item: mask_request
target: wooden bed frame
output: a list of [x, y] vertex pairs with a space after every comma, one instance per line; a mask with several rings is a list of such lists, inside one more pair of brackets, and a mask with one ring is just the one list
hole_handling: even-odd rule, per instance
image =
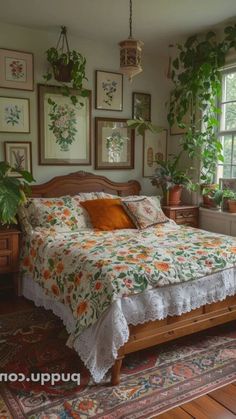
[[[135, 326], [129, 325], [130, 336], [129, 341], [121, 347], [118, 353], [117, 359], [112, 369], [111, 385], [117, 385], [120, 381], [120, 369], [122, 364], [122, 360], [126, 354], [130, 353], [162, 343], [219, 325], [236, 319], [236, 295], [228, 297], [223, 301], [203, 306], [188, 313], [177, 316], [169, 316], [163, 320], [151, 321]], [[138, 195], [141, 188], [139, 182], [131, 180], [125, 183], [119, 183], [111, 181], [105, 177], [85, 172], [78, 172], [67, 175], [56, 177], [46, 183], [32, 187], [32, 197], [56, 197], [66, 195], [74, 195], [80, 192], [105, 192], [121, 196], [134, 195]]]

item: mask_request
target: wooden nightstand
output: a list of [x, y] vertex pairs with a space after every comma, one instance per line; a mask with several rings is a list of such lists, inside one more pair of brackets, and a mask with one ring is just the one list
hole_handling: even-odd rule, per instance
[[162, 209], [166, 216], [171, 219], [175, 221], [177, 224], [182, 225], [180, 224], [198, 228], [199, 208], [198, 206], [190, 205], [180, 205], [178, 206], [162, 206]]
[[12, 277], [14, 288], [16, 295], [19, 295], [19, 247], [20, 231], [14, 228], [0, 228], [0, 290], [3, 289], [11, 288], [11, 284], [9, 280], [9, 276], [13, 276]]

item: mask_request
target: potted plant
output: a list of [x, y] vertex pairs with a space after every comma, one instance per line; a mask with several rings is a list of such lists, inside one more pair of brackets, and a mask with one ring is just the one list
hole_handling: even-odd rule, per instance
[[223, 194], [224, 200], [226, 200], [225, 207], [227, 204], [228, 208], [228, 211], [231, 213], [236, 213], [236, 193], [230, 190], [225, 190]]
[[217, 184], [202, 184], [201, 187], [202, 198], [203, 198], [202, 206], [206, 208], [219, 208], [220, 205], [222, 200], [223, 191], [219, 189], [219, 185]]
[[[231, 189], [223, 189], [222, 192], [222, 210], [225, 211], [229, 211], [229, 200], [234, 200], [235, 194]], [[231, 203], [231, 207], [232, 209], [232, 205]]]
[[[26, 195], [30, 192], [29, 185], [34, 179], [32, 175], [28, 171], [24, 171], [18, 170], [10, 166], [7, 162], [1, 161], [0, 164], [0, 225], [9, 225], [13, 223], [16, 224], [17, 222], [16, 216], [19, 206], [26, 202]], [[14, 177], [13, 173], [17, 172], [21, 176], [20, 178]]]
[[[83, 81], [87, 79], [85, 73], [86, 59], [78, 52], [74, 50], [70, 50], [67, 38], [67, 28], [64, 26], [62, 26], [60, 36], [56, 47], [50, 47], [46, 52], [47, 56], [47, 60], [51, 67], [45, 75], [43, 76], [46, 82], [50, 81], [53, 77], [62, 84], [62, 93], [66, 96], [70, 96], [71, 101], [75, 106], [78, 102], [78, 98], [74, 95], [70, 95], [70, 87], [78, 90], [81, 96], [87, 96], [87, 90], [83, 89]], [[70, 83], [71, 86], [66, 85], [65, 83]]]
[[151, 180], [152, 184], [162, 188], [164, 199], [164, 204], [169, 205], [179, 205], [181, 201], [181, 195], [184, 186], [188, 189], [194, 190], [195, 186], [192, 182], [191, 178], [187, 174], [186, 172], [177, 168], [180, 157], [182, 153], [181, 151], [177, 156], [170, 155], [170, 159], [166, 161], [158, 160], [155, 161], [158, 165], [154, 175]]

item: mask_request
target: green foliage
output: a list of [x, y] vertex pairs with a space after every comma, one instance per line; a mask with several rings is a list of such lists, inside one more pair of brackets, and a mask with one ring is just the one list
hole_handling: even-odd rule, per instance
[[127, 123], [128, 127], [135, 129], [137, 129], [138, 134], [142, 136], [144, 135], [146, 130], [148, 130], [152, 132], [153, 133], [158, 133], [163, 131], [163, 128], [152, 124], [151, 122], [147, 121], [146, 121], [140, 117], [137, 119], [131, 120], [127, 120]]
[[[8, 224], [17, 222], [16, 217], [17, 210], [20, 205], [26, 202], [26, 194], [29, 193], [29, 185], [34, 179], [31, 174], [27, 171], [21, 171], [11, 167], [8, 163], [2, 161], [0, 164], [0, 224]], [[11, 172], [17, 172], [22, 178], [18, 178], [11, 176]]]
[[[86, 59], [83, 55], [78, 52], [74, 50], [67, 50], [65, 53], [62, 47], [60, 50], [54, 47], [50, 47], [46, 52], [47, 56], [47, 61], [50, 63], [51, 67], [43, 77], [46, 83], [50, 81], [54, 77], [58, 80], [57, 75], [58, 77], [60, 66], [67, 66], [70, 74], [69, 86], [63, 82], [61, 82], [62, 94], [69, 97], [73, 105], [77, 105], [78, 103], [78, 98], [74, 95], [69, 94], [71, 88], [78, 90], [78, 94], [83, 97], [85, 97], [88, 95], [88, 91], [83, 88], [83, 83], [87, 78], [85, 73], [86, 63]], [[62, 27], [62, 32], [67, 30], [65, 27]], [[83, 106], [83, 102], [78, 105], [82, 106]]]
[[155, 161], [158, 165], [157, 169], [156, 169], [151, 181], [154, 186], [161, 186], [163, 191], [169, 190], [171, 188], [176, 185], [181, 185], [193, 190], [194, 189], [194, 185], [191, 180], [191, 179], [185, 171], [178, 169], [178, 165], [182, 152], [181, 152], [176, 156], [170, 155], [169, 159], [165, 161], [161, 160], [157, 160]]
[[[173, 62], [171, 76], [174, 86], [171, 94], [168, 121], [171, 126], [176, 122], [180, 128], [184, 128], [188, 131], [182, 138], [181, 142], [183, 149], [187, 151], [191, 159], [197, 157], [201, 159], [202, 165], [200, 179], [203, 183], [208, 183], [212, 181], [215, 173], [218, 160], [223, 161], [222, 150], [222, 146], [217, 136], [218, 121], [217, 116], [221, 111], [217, 106], [217, 101], [220, 97], [221, 91], [221, 74], [219, 70], [225, 63], [225, 57], [228, 51], [232, 48], [236, 48], [236, 25], [224, 28], [225, 37], [223, 41], [217, 42], [215, 33], [211, 31], [206, 34], [204, 39], [200, 39], [197, 35], [192, 36], [188, 38], [184, 45], [178, 45], [178, 56]], [[188, 123], [183, 122], [186, 115], [190, 116]]]

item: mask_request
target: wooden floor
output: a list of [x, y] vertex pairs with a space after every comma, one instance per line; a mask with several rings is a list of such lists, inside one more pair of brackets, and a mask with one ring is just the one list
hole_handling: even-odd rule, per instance
[[[236, 419], [236, 382], [235, 382], [192, 401], [184, 404], [165, 413], [152, 418], [165, 419]], [[2, 295], [0, 294], [0, 314], [5, 314], [16, 311], [23, 311], [33, 306], [33, 303], [22, 298], [13, 298], [11, 293]]]
[[235, 383], [228, 385], [224, 387], [192, 401], [184, 404], [167, 412], [154, 417], [160, 419], [231, 419], [236, 418], [236, 381]]

